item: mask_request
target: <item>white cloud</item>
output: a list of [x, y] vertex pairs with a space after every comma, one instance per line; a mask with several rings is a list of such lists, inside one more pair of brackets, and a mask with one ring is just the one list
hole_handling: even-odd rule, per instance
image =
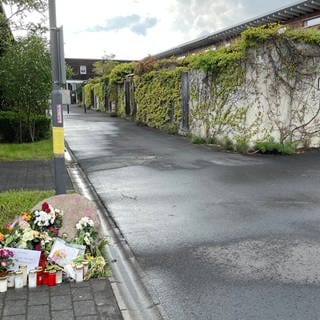
[[[145, 0], [119, 0], [115, 1], [99, 0], [56, 0], [57, 16], [57, 26], [63, 25], [64, 29], [65, 49], [65, 56], [71, 58], [100, 58], [105, 54], [115, 54], [117, 59], [140, 59], [150, 54], [155, 54], [194, 39], [202, 35], [215, 32], [223, 28], [228, 27], [247, 19], [295, 2], [295, 0], [252, 0], [163, 0], [159, 1]], [[130, 16], [132, 20], [129, 24]], [[95, 27], [97, 32], [93, 32]]]

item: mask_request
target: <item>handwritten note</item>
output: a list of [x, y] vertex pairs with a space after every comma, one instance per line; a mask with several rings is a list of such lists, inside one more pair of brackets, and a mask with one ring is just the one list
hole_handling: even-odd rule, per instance
[[6, 249], [10, 250], [13, 252], [14, 256], [13, 255], [14, 262], [14, 266], [9, 269], [16, 270], [18, 269], [20, 264], [26, 264], [27, 266], [28, 271], [34, 269], [39, 265], [40, 256], [41, 252], [39, 251], [24, 249], [6, 247]]
[[63, 267], [71, 263], [73, 259], [74, 259], [79, 256], [83, 256], [85, 251], [85, 247], [75, 244], [71, 244], [67, 243], [61, 239], [57, 238], [54, 243], [50, 252], [48, 259], [57, 264]]

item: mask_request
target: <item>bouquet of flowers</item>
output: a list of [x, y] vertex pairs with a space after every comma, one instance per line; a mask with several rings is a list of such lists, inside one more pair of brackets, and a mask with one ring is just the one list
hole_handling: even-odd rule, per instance
[[62, 226], [62, 222], [63, 212], [60, 210], [54, 208], [45, 201], [42, 205], [42, 209], [33, 211], [31, 214], [26, 216], [26, 221], [28, 221], [33, 230], [36, 230], [42, 232], [48, 232], [52, 236], [58, 236], [59, 230]]
[[[102, 255], [102, 249], [107, 243], [107, 239], [100, 239], [94, 224], [94, 220], [87, 216], [82, 216], [73, 228], [73, 235], [67, 243], [67, 234], [58, 235], [62, 226], [63, 210], [56, 209], [46, 202], [43, 202], [40, 210], [35, 210], [30, 213], [26, 212], [21, 213], [11, 224], [7, 225], [7, 233], [0, 233], [0, 264], [0, 273], [7, 270], [13, 263], [13, 252], [3, 247], [37, 250], [41, 252], [39, 265], [54, 270], [63, 270], [61, 261], [67, 261], [71, 267], [73, 259], [81, 259], [87, 261], [88, 267], [88, 272], [86, 279], [93, 277], [105, 276], [109, 274], [108, 264]], [[63, 241], [65, 245], [59, 247], [59, 242]]]
[[86, 251], [88, 251], [92, 254], [93, 254], [95, 249], [97, 236], [98, 234], [94, 226], [94, 222], [88, 217], [82, 217], [76, 225], [77, 233], [76, 232], [75, 242], [78, 244], [86, 246]]
[[13, 255], [14, 255], [12, 251], [7, 249], [0, 249], [0, 274], [6, 274], [10, 267], [14, 264]]
[[59, 230], [62, 226], [62, 221], [63, 213], [60, 209], [55, 209], [45, 201], [41, 206], [41, 210], [36, 210], [30, 213], [24, 212], [19, 215], [12, 224], [7, 226], [8, 232], [6, 235], [0, 236], [0, 246], [16, 247], [17, 248], [39, 250], [49, 252], [55, 238], [59, 235]]

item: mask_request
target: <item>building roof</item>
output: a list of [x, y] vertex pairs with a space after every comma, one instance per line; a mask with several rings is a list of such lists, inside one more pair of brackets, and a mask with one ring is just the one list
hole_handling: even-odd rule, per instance
[[320, 0], [303, 0], [305, 1], [300, 1], [290, 6], [287, 6], [279, 9], [235, 25], [196, 39], [182, 44], [181, 45], [165, 51], [155, 55], [158, 59], [185, 54], [186, 52], [205, 47], [207, 47], [221, 41], [239, 36], [247, 27], [254, 27], [270, 23], [287, 23], [291, 21], [296, 20], [320, 11]]

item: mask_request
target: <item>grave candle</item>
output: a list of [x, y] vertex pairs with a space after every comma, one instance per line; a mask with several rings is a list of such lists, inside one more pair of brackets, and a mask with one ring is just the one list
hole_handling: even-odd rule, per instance
[[2, 276], [4, 277], [0, 277], [0, 292], [2, 293], [7, 291], [7, 276]]
[[42, 267], [38, 267], [34, 270], [36, 270], [36, 276], [37, 286], [40, 285], [44, 284], [43, 283], [43, 272]]
[[89, 261], [84, 261], [83, 264], [83, 275], [85, 276], [88, 271]]
[[27, 269], [27, 265], [23, 264], [22, 264], [20, 265], [19, 266], [19, 270], [22, 271], [23, 286], [26, 286], [27, 285], [28, 275]]
[[44, 270], [43, 273], [42, 279], [42, 283], [43, 285], [47, 285], [48, 283], [48, 277], [49, 273], [48, 270]]
[[77, 264], [75, 267], [75, 278], [76, 282], [82, 282], [83, 280], [83, 265], [81, 264]]
[[48, 286], [55, 286], [56, 284], [56, 271], [53, 270], [49, 272], [48, 277]]
[[15, 272], [15, 288], [20, 289], [18, 288], [23, 288], [23, 272], [20, 270], [19, 270]]
[[58, 284], [62, 283], [62, 271], [60, 270], [59, 269], [56, 273], [56, 283]]
[[33, 288], [37, 287], [37, 270], [31, 270], [29, 271], [28, 280], [28, 286], [29, 288]]
[[8, 288], [12, 288], [16, 285], [14, 284], [15, 280], [15, 272], [13, 271], [9, 271], [7, 277], [8, 277], [7, 281], [8, 279], [8, 285], [7, 283]]

